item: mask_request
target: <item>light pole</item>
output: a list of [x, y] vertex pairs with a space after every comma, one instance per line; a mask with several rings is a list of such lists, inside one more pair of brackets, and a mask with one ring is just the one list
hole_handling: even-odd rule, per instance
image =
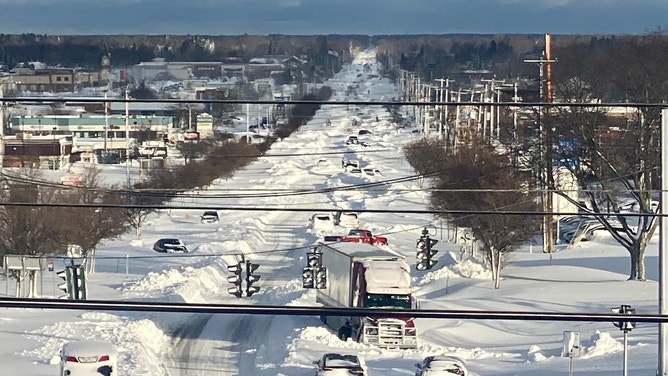
[[58, 169], [57, 162], [59, 159], [60, 149], [56, 143], [56, 132], [57, 128], [55, 125], [52, 129], [53, 130], [53, 134], [54, 154], [54, 162], [53, 167], [54, 170]]
[[107, 134], [109, 126], [108, 125], [108, 104], [106, 100], [107, 100], [107, 93], [105, 90], [104, 95], [105, 100], [104, 105], [104, 116], [105, 120], [104, 133], [104, 154], [103, 158], [106, 159], [107, 157]]
[[125, 151], [126, 157], [126, 178], [127, 188], [130, 189], [130, 164], [129, 166], [130, 160], [129, 149], [130, 145], [129, 124], [129, 91], [126, 87], [125, 94], [125, 123], [126, 153]]

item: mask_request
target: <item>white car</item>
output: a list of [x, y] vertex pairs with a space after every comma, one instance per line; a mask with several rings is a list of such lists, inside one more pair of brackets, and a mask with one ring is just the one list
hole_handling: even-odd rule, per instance
[[473, 376], [468, 370], [465, 363], [462, 359], [452, 356], [428, 356], [421, 362], [415, 364], [416, 369], [415, 376]]
[[117, 351], [114, 345], [108, 342], [96, 340], [84, 340], [65, 343], [61, 349], [60, 358], [60, 376], [95, 375], [113, 376], [118, 374], [117, 361]]
[[334, 214], [334, 220], [335, 224], [345, 228], [352, 229], [359, 228], [360, 224], [359, 221], [358, 214], [354, 212], [343, 212], [339, 211]]
[[217, 211], [206, 211], [201, 215], [200, 219], [201, 223], [218, 223], [219, 221], [219, 217]]
[[330, 232], [334, 230], [334, 225], [335, 225], [333, 216], [329, 213], [320, 213], [318, 214], [314, 214], [310, 219], [310, 226], [313, 231], [317, 233], [326, 232]]
[[365, 376], [366, 374], [364, 361], [356, 355], [333, 353], [326, 353], [318, 360], [313, 362], [316, 366], [315, 376]]

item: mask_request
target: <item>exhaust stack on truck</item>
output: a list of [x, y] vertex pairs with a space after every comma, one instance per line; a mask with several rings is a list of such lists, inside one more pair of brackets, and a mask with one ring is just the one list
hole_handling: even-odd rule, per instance
[[[322, 265], [327, 268], [327, 284], [325, 288], [317, 290], [316, 301], [330, 307], [411, 309], [412, 302], [409, 267], [404, 257], [389, 250], [365, 243], [342, 242], [331, 244], [317, 243], [316, 252], [322, 253]], [[417, 333], [413, 319], [409, 317], [392, 318], [372, 316], [324, 316], [320, 319], [337, 332], [339, 339], [345, 340], [352, 338], [358, 342], [373, 344], [381, 347], [400, 348], [415, 348], [417, 344]]]

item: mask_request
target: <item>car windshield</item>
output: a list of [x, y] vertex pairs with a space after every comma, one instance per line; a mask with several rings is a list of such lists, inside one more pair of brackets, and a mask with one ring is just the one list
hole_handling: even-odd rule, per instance
[[217, 212], [211, 211], [207, 211], [205, 212], [204, 212], [203, 216], [211, 216], [218, 217]]
[[353, 355], [330, 355], [325, 358], [324, 366], [332, 368], [341, 368], [358, 367], [360, 364], [358, 357]]
[[367, 299], [366, 306], [370, 308], [393, 307], [393, 308], [410, 309], [411, 305], [410, 299], [408, 295], [397, 295], [375, 294], [368, 294]]
[[168, 245], [179, 245], [181, 244], [179, 240], [177, 239], [164, 239], [163, 242], [163, 244]]
[[427, 366], [428, 368], [438, 370], [442, 370], [457, 375], [463, 374], [462, 366], [454, 360], [432, 360]]

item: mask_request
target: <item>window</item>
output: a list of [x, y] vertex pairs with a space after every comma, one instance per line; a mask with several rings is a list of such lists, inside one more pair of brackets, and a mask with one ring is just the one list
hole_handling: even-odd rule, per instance
[[61, 81], [61, 77], [59, 76], [57, 76], [56, 79], [57, 82], [60, 82]]

